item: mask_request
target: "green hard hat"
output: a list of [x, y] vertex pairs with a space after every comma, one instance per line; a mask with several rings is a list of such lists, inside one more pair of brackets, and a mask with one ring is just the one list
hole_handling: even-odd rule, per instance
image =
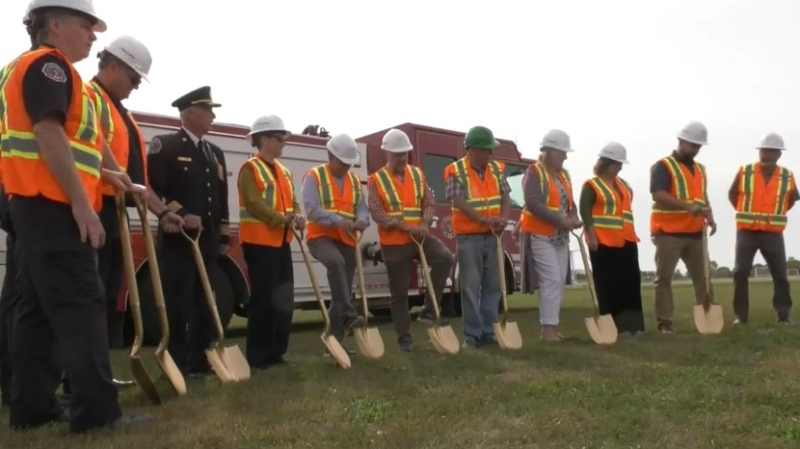
[[494, 138], [493, 132], [489, 128], [482, 126], [475, 126], [469, 130], [466, 136], [464, 144], [465, 148], [472, 148], [495, 149], [500, 143]]

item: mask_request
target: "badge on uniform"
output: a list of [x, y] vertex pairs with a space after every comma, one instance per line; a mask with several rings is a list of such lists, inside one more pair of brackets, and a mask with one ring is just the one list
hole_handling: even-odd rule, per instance
[[67, 79], [67, 76], [64, 70], [60, 65], [53, 62], [48, 62], [43, 65], [42, 70], [44, 76], [56, 82], [62, 83], [66, 83]]
[[161, 149], [162, 148], [162, 144], [159, 138], [158, 137], [154, 137], [150, 142], [148, 154], [154, 154], [158, 153]]

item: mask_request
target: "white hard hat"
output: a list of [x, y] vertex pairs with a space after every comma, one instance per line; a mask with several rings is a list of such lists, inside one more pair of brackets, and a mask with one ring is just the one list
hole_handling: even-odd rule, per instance
[[627, 152], [625, 147], [619, 143], [611, 141], [606, 144], [599, 152], [598, 156], [618, 162], [624, 164], [628, 164], [626, 157]]
[[775, 149], [783, 151], [786, 150], [783, 138], [776, 133], [769, 133], [761, 139], [760, 144], [755, 148], [760, 149]]
[[146, 80], [148, 80], [147, 76], [151, 67], [152, 59], [150, 52], [142, 43], [130, 36], [120, 36], [106, 46], [105, 51], [118, 58]]
[[571, 152], [575, 151], [571, 148], [569, 135], [564, 131], [557, 129], [552, 129], [546, 133], [539, 146], [543, 147], [550, 148], [565, 152]]
[[695, 121], [691, 121], [683, 128], [677, 136], [677, 138], [688, 142], [700, 145], [708, 145], [708, 133], [706, 128], [702, 123]]
[[29, 5], [23, 22], [27, 25], [31, 19], [31, 14], [40, 9], [45, 8], [61, 8], [73, 10], [87, 15], [96, 20], [96, 22], [93, 27], [93, 31], [98, 32], [104, 32], [108, 29], [106, 23], [97, 16], [92, 0], [32, 0]]
[[286, 128], [282, 119], [275, 115], [268, 115], [266, 116], [262, 116], [256, 119], [251, 127], [250, 131], [246, 136], [248, 141], [252, 143], [252, 135], [258, 133], [272, 131], [284, 132], [288, 133], [289, 132]]
[[350, 165], [354, 165], [360, 163], [360, 154], [359, 154], [356, 141], [352, 137], [347, 134], [342, 133], [334, 136], [327, 142], [326, 146], [330, 153], [345, 164]]
[[394, 153], [405, 153], [414, 149], [407, 134], [399, 129], [389, 129], [383, 137], [381, 147], [384, 150]]

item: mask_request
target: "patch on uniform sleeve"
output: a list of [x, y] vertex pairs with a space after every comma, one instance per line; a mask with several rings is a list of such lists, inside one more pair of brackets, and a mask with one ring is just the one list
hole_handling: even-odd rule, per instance
[[48, 78], [56, 82], [62, 83], [66, 83], [67, 80], [67, 76], [64, 70], [60, 65], [53, 62], [48, 62], [43, 65], [42, 69], [42, 73]]
[[148, 154], [156, 154], [160, 151], [162, 147], [162, 143], [160, 139], [161, 138], [155, 137], [151, 140], [149, 147]]

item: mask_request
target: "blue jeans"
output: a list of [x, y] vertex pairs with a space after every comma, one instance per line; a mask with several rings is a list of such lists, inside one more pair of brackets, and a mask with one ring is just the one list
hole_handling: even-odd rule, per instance
[[490, 233], [480, 234], [457, 235], [457, 249], [459, 268], [459, 280], [464, 330], [465, 336], [469, 336], [479, 339], [484, 336], [493, 335], [493, 323], [498, 319], [498, 311], [501, 295], [499, 273], [497, 263], [497, 238]]

